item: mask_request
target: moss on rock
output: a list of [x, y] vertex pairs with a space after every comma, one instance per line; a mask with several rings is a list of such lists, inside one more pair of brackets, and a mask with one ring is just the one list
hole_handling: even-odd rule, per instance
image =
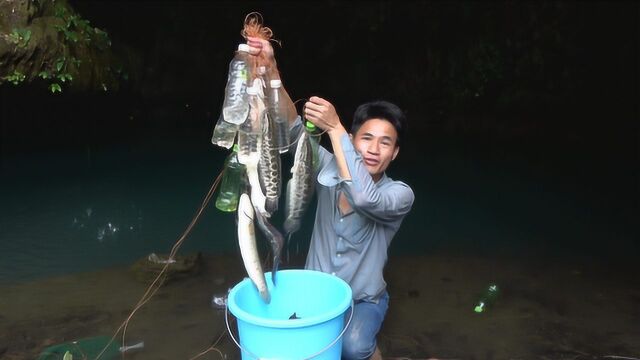
[[9, 82], [15, 83], [40, 81], [51, 89], [56, 84], [62, 89], [89, 90], [89, 89], [108, 90], [117, 89], [122, 75], [120, 70], [122, 66], [111, 50], [111, 44], [107, 33], [90, 25], [89, 21], [83, 18], [73, 10], [66, 0], [5, 0], [0, 2], [0, 85]]

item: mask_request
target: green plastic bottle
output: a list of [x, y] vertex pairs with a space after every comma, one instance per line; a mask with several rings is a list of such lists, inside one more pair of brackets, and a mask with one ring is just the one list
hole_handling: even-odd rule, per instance
[[319, 163], [319, 144], [320, 138], [318, 128], [312, 123], [306, 120], [305, 127], [307, 132], [308, 132], [312, 148], [313, 154], [313, 160], [314, 170], [318, 171]]
[[480, 297], [474, 309], [475, 313], [481, 313], [485, 311], [487, 307], [493, 305], [493, 304], [498, 296], [499, 292], [498, 286], [494, 284], [490, 284], [485, 290]]
[[216, 207], [220, 210], [226, 212], [231, 212], [236, 211], [239, 199], [239, 194], [240, 186], [243, 181], [245, 166], [238, 161], [238, 145], [234, 143], [232, 152], [225, 161], [224, 166], [224, 171], [219, 193], [216, 202]]

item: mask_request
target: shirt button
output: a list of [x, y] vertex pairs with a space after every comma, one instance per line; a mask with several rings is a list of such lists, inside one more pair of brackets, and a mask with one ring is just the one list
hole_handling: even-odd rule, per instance
[[335, 276], [337, 274], [335, 272], [331, 272], [331, 275]]
[[341, 253], [340, 255], [338, 252], [337, 257], [341, 257]]
[[343, 218], [342, 218], [338, 221], [343, 222]]

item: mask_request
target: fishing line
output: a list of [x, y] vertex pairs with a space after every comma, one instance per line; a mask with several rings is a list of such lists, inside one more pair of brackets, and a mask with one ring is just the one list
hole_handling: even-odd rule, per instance
[[[275, 148], [278, 150], [278, 151], [291, 148], [298, 140], [298, 139], [294, 140], [293, 140], [287, 145]], [[309, 133], [309, 136], [316, 137], [320, 138], [320, 137], [328, 131], [328, 129], [316, 134], [312, 133]], [[294, 106], [299, 102], [302, 101], [308, 101], [308, 99], [306, 98], [302, 98], [293, 102]], [[304, 123], [309, 120], [305, 119], [303, 115], [301, 115], [301, 119], [304, 127]], [[304, 105], [303, 108], [303, 113], [304, 115], [304, 109], [306, 109], [306, 105]]]
[[189, 359], [189, 360], [193, 360], [198, 358], [202, 356], [211, 351], [215, 351], [219, 354], [222, 359], [226, 359], [224, 355], [220, 350], [215, 347], [220, 341], [226, 333], [224, 328], [220, 335], [217, 339], [211, 346], [200, 353]]
[[[95, 359], [95, 360], [99, 360], [122, 329], [122, 344], [125, 345], [126, 332], [129, 322], [133, 317], [135, 313], [151, 299], [160, 288], [166, 278], [165, 273], [171, 263], [170, 261], [167, 262], [151, 284], [123, 323], [118, 328], [112, 337]], [[197, 222], [215, 192], [224, 172], [224, 169], [216, 178], [213, 183], [191, 222], [172, 248], [168, 260], [172, 260], [175, 256], [178, 250]], [[122, 358], [125, 358], [125, 353], [123, 351]]]

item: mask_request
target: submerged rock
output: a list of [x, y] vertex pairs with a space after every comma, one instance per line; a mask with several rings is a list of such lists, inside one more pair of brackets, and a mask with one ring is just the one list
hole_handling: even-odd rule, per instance
[[158, 255], [153, 253], [137, 261], [131, 266], [131, 270], [138, 281], [145, 283], [150, 283], [157, 277], [165, 266], [169, 266], [164, 274], [165, 283], [173, 280], [182, 279], [198, 275], [202, 267], [202, 254], [199, 252], [182, 256], [177, 256], [172, 259], [168, 259], [168, 254], [162, 254]]

